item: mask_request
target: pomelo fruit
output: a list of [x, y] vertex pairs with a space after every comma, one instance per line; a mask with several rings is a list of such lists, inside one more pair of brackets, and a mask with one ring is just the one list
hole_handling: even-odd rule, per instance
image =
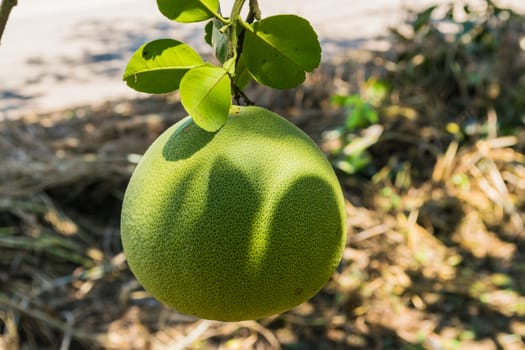
[[121, 221], [121, 238], [130, 268], [140, 283], [157, 299], [181, 312], [207, 319], [226, 321], [257, 319], [291, 309], [316, 294], [328, 280], [340, 261], [346, 238], [344, 198], [337, 178], [330, 164], [311, 139], [287, 120], [261, 107], [235, 107], [222, 128], [212, 134], [199, 128], [189, 116], [168, 129], [150, 146], [133, 173], [124, 197]]

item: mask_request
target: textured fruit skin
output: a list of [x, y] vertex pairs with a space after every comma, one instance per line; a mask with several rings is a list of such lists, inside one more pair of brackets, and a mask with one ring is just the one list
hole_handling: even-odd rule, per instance
[[132, 176], [124, 197], [121, 221], [121, 239], [130, 267], [141, 284], [157, 299], [181, 312], [207, 319], [230, 321], [257, 319], [291, 309], [317, 293], [328, 280], [340, 261], [346, 238], [344, 199], [338, 180], [326, 158], [309, 137], [285, 119], [261, 107], [238, 107], [219, 131], [211, 134], [199, 128], [189, 116], [164, 132], [148, 149]]

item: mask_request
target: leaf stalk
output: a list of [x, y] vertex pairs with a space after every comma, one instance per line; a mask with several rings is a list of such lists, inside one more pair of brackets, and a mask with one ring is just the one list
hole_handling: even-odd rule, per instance
[[231, 58], [236, 62], [238, 57], [238, 41], [239, 37], [238, 28], [238, 23], [240, 19], [240, 14], [243, 7], [246, 1], [247, 0], [236, 0], [233, 5], [230, 18], [231, 23], [230, 32], [230, 37], [228, 49], [228, 57]]

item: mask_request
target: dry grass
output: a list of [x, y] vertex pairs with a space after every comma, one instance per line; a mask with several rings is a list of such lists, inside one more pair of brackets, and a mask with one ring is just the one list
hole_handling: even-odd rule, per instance
[[[88, 107], [41, 116], [27, 116], [20, 121], [0, 122], [0, 349], [429, 349], [525, 349], [525, 128], [517, 123], [511, 133], [500, 134], [496, 110], [477, 116], [488, 124], [489, 132], [462, 139], [447, 131], [447, 124], [430, 117], [432, 111], [447, 109], [446, 101], [405, 98], [418, 86], [412, 85], [394, 95], [381, 110], [383, 132], [370, 151], [375, 169], [372, 175], [340, 176], [347, 199], [349, 236], [341, 266], [320, 294], [289, 312], [259, 321], [228, 323], [201, 320], [182, 315], [157, 303], [143, 290], [130, 273], [121, 250], [119, 234], [120, 203], [127, 182], [139, 156], [159, 133], [184, 115], [176, 98], [157, 97], [139, 101], [122, 101], [93, 108]], [[322, 67], [301, 89], [291, 92], [251, 91], [257, 102], [285, 115], [309, 133], [329, 153], [335, 144], [323, 139], [323, 131], [339, 126], [345, 118], [341, 111], [330, 107], [329, 96], [335, 91], [354, 92], [369, 74], [386, 74], [381, 70], [357, 61]], [[389, 56], [362, 56], [378, 63], [379, 68], [390, 67]]]
[[[160, 132], [184, 114], [175, 102], [154, 99], [136, 102], [123, 102], [93, 110], [85, 109], [0, 124], [2, 151], [0, 219], [0, 307], [1, 347], [8, 349], [28, 348], [147, 349], [293, 349], [342, 348], [412, 349], [458, 348], [495, 349], [518, 349], [523, 346], [525, 306], [523, 276], [525, 261], [523, 254], [525, 179], [524, 135], [486, 139], [462, 147], [454, 140], [439, 154], [426, 180], [413, 180], [410, 169], [418, 167], [417, 156], [424, 138], [413, 145], [414, 160], [399, 170], [389, 161], [371, 178], [341, 176], [348, 200], [349, 239], [341, 266], [323, 291], [310, 301], [287, 313], [257, 322], [226, 323], [198, 320], [179, 314], [160, 305], [146, 294], [130, 274], [121, 251], [118, 228], [119, 207], [122, 194], [137, 157]], [[320, 138], [320, 126], [337, 123], [341, 116], [335, 111], [327, 111], [328, 119], [301, 119], [302, 126]], [[295, 103], [287, 110], [289, 114], [300, 115]], [[312, 98], [306, 86], [302, 99]], [[321, 109], [311, 108], [310, 115], [320, 114]], [[389, 135], [383, 142], [393, 142]]]

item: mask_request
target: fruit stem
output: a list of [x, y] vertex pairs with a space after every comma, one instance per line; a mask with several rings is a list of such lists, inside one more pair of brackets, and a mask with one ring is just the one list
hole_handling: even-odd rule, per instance
[[232, 8], [230, 19], [232, 21], [232, 25], [234, 25], [235, 21], [235, 19], [239, 18], [241, 10], [244, 5], [246, 1], [247, 0], [235, 0], [235, 1]]
[[232, 86], [234, 93], [234, 97], [237, 104], [240, 105], [241, 103], [241, 99], [244, 100], [244, 103], [249, 106], [255, 105], [255, 102], [254, 102], [239, 88], [234, 84], [232, 84]]
[[[233, 69], [228, 69], [229, 74], [233, 77], [236, 73], [234, 68], [237, 68], [240, 55], [242, 51], [242, 43], [244, 39], [244, 34], [246, 27], [250, 27], [248, 23], [252, 23], [255, 20], [259, 20], [261, 17], [261, 12], [258, 5], [258, 0], [249, 0], [249, 12], [247, 18], [247, 23], [243, 21], [240, 15], [242, 9], [247, 0], [235, 0], [232, 9], [230, 20], [228, 51], [228, 61], [233, 63]], [[234, 94], [234, 98], [239, 105], [242, 99], [246, 105], [254, 105], [254, 102], [250, 100], [246, 94], [236, 85], [234, 80], [232, 78], [232, 90]]]
[[228, 51], [228, 57], [233, 58], [235, 63], [237, 61], [238, 53], [238, 39], [239, 37], [237, 29], [238, 27], [238, 22], [240, 19], [240, 13], [246, 1], [247, 0], [235, 0], [232, 9], [230, 19], [231, 23], [230, 32], [230, 38]]
[[17, 0], [1, 0], [0, 9], [0, 42], [4, 32], [9, 16], [13, 7], [17, 5]]

